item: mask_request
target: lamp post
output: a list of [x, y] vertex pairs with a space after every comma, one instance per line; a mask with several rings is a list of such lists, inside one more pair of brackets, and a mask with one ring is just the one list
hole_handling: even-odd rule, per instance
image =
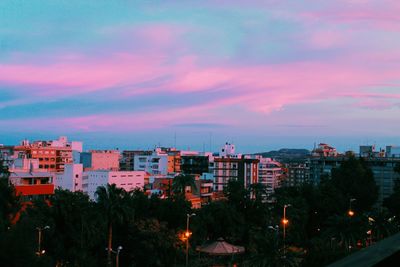
[[42, 231], [47, 229], [51, 229], [50, 228], [49, 226], [46, 226], [42, 227], [37, 227], [36, 229], [38, 232], [38, 252], [37, 250], [36, 255], [40, 257], [41, 256], [44, 254], [45, 254], [45, 250], [43, 250], [41, 249], [42, 235]]
[[120, 252], [123, 248], [124, 247], [120, 246], [117, 248], [116, 257], [116, 267], [119, 267], [119, 256]]
[[[350, 198], [349, 201], [349, 207], [348, 214], [350, 218], [351, 219], [355, 214], [355, 213], [352, 209], [352, 202], [356, 200], [355, 198]], [[349, 237], [348, 243], [347, 250], [350, 252], [352, 248], [351, 244], [350, 243], [351, 241]], [[351, 226], [351, 221], [350, 223], [350, 228]]]
[[290, 204], [285, 204], [283, 208], [283, 221], [282, 219], [283, 227], [283, 252], [285, 258], [286, 256], [286, 226], [289, 222], [286, 218], [286, 209], [292, 205]]
[[[116, 267], [119, 267], [119, 256], [120, 252], [123, 248], [122, 246], [118, 246], [117, 251], [115, 251], [112, 249], [110, 249], [110, 252], [116, 254]], [[109, 251], [109, 248], [104, 249], [107, 251]]]
[[190, 234], [189, 229], [190, 219], [191, 217], [197, 215], [194, 213], [190, 214], [187, 214], [186, 230], [185, 234], [186, 240], [186, 267], [188, 267], [188, 256], [189, 240]]

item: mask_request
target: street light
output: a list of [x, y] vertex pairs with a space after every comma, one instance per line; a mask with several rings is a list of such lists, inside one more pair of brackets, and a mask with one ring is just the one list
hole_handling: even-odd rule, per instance
[[[111, 252], [115, 254], [116, 254], [116, 267], [119, 267], [119, 256], [120, 252], [123, 248], [122, 246], [118, 246], [117, 251], [115, 251], [112, 249], [110, 249], [110, 253]], [[109, 250], [108, 248], [104, 249], [107, 251]]]
[[119, 267], [119, 257], [120, 251], [124, 248], [122, 246], [118, 246], [116, 254], [116, 267]]
[[352, 202], [356, 200], [355, 198], [351, 198], [349, 201], [349, 209], [348, 214], [350, 217], [354, 216], [355, 213], [354, 212], [352, 209]]
[[286, 217], [286, 209], [289, 207], [291, 207], [291, 204], [285, 204], [283, 208], [283, 217], [282, 221], [283, 227], [283, 253], [285, 258], [286, 252], [286, 225], [288, 225], [289, 221]]
[[197, 215], [194, 213], [190, 214], [187, 214], [186, 233], [185, 231], [186, 243], [186, 267], [188, 267], [188, 254], [189, 242], [189, 238], [191, 234], [189, 231], [190, 218], [192, 218], [190, 217]]
[[36, 255], [40, 257], [41, 256], [44, 254], [45, 254], [46, 251], [41, 249], [42, 237], [42, 231], [45, 230], [50, 229], [50, 226], [46, 226], [42, 227], [37, 227], [36, 229], [38, 232], [38, 252], [37, 250]]

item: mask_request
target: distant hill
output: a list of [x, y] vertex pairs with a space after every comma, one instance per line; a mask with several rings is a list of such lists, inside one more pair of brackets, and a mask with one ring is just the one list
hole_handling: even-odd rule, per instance
[[311, 152], [309, 150], [305, 149], [294, 149], [284, 148], [277, 151], [273, 151], [265, 152], [255, 153], [255, 155], [261, 155], [265, 157], [273, 158], [279, 161], [279, 160], [284, 162], [291, 161], [297, 161], [302, 160], [309, 156]]

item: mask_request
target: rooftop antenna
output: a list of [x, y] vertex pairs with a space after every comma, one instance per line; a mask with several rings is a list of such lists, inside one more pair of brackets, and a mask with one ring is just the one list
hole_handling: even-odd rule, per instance
[[209, 151], [212, 152], [212, 132], [210, 132], [209, 135]]
[[177, 137], [176, 136], [176, 131], [174, 134], [174, 148], [176, 148], [176, 141]]

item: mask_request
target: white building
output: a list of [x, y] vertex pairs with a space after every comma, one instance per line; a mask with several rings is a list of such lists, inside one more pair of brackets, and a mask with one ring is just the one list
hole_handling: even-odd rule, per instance
[[83, 165], [81, 164], [66, 164], [64, 170], [65, 171], [61, 173], [57, 173], [55, 182], [55, 186], [62, 189], [69, 190], [73, 192], [78, 191], [82, 191], [82, 183]]
[[142, 171], [119, 171], [99, 170], [96, 171], [88, 171], [83, 173], [82, 180], [82, 188], [84, 193], [87, 193], [92, 200], [95, 200], [95, 192], [99, 186], [105, 186], [108, 184], [115, 184], [118, 188], [122, 188], [127, 191], [135, 190], [136, 188], [143, 189], [146, 182], [147, 178], [146, 172]]
[[283, 172], [282, 164], [270, 158], [257, 157], [260, 161], [258, 167], [258, 182], [266, 186], [267, 195], [271, 195], [274, 191], [276, 188], [280, 187], [280, 183], [282, 178]]
[[162, 149], [157, 148], [151, 155], [135, 155], [134, 158], [134, 170], [137, 171], [143, 171], [148, 173], [154, 176], [165, 175], [169, 174], [168, 173], [168, 154], [161, 150]]

